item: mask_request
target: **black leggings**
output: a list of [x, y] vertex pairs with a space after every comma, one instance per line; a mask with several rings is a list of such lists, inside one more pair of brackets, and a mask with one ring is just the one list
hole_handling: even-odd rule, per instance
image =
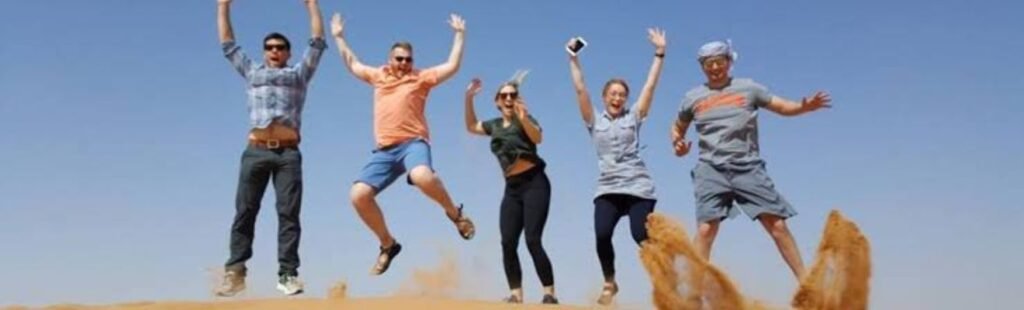
[[549, 210], [551, 185], [542, 167], [535, 167], [522, 173], [506, 178], [506, 185], [500, 211], [500, 225], [504, 267], [506, 276], [510, 289], [517, 289], [522, 287], [522, 272], [517, 252], [520, 234], [525, 230], [527, 248], [532, 258], [541, 282], [544, 286], [552, 286], [554, 282], [552, 269], [550, 261], [542, 245], [541, 239]]
[[629, 215], [632, 237], [638, 245], [647, 239], [646, 221], [649, 214], [653, 212], [657, 200], [640, 198], [635, 196], [623, 194], [605, 194], [594, 199], [595, 209], [594, 222], [597, 250], [603, 273], [606, 281], [614, 278], [615, 272], [614, 261], [615, 255], [612, 243], [612, 238], [615, 227], [622, 216]]

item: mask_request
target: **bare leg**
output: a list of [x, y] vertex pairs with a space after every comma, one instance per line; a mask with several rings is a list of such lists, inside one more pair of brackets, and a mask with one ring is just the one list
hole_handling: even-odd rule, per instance
[[379, 240], [381, 247], [387, 248], [394, 244], [395, 240], [388, 230], [381, 210], [375, 199], [376, 193], [371, 186], [357, 181], [352, 187], [350, 193], [350, 198], [354, 207], [362, 220], [373, 232]]
[[409, 176], [415, 186], [420, 189], [423, 193], [442, 207], [449, 218], [453, 218], [458, 214], [458, 210], [449, 195], [440, 179], [436, 175], [429, 167], [421, 165], [413, 168], [410, 172]]
[[774, 215], [764, 214], [758, 217], [760, 221], [765, 229], [773, 239], [779, 251], [795, 276], [799, 280], [804, 273], [804, 265], [794, 238], [791, 233], [786, 224], [785, 219]]

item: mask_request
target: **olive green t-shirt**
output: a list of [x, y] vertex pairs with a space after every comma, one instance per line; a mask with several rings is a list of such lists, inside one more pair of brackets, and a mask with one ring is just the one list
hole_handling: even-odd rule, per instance
[[[491, 137], [491, 151], [496, 156], [503, 171], [507, 171], [517, 159], [523, 159], [538, 165], [543, 165], [544, 163], [537, 153], [536, 145], [529, 138], [522, 126], [518, 117], [513, 117], [508, 127], [503, 125], [503, 119], [499, 117], [481, 123], [484, 131]], [[540, 124], [531, 116], [527, 116], [533, 125], [540, 129]]]

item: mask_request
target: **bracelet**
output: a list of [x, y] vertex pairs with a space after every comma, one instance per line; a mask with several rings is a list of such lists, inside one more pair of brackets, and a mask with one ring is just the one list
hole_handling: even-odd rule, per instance
[[662, 58], [666, 57], [665, 56], [665, 54], [663, 53], [657, 53], [656, 52], [655, 57]]

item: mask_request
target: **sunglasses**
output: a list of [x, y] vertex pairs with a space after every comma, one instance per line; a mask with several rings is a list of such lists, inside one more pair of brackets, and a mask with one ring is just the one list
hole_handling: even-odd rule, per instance
[[504, 99], [513, 100], [518, 98], [518, 92], [503, 92], [498, 94], [498, 98]]
[[702, 67], [707, 68], [711, 68], [715, 66], [719, 67], [723, 67], [728, 64], [730, 60], [725, 57], [709, 57], [711, 58], [706, 58], [701, 61]]
[[411, 63], [413, 62], [413, 58], [411, 56], [407, 57], [401, 56], [395, 56], [394, 59], [396, 62], [401, 63]]
[[280, 44], [267, 44], [269, 45], [264, 45], [264, 50], [267, 51], [288, 51], [289, 49], [290, 48], [286, 45]]

